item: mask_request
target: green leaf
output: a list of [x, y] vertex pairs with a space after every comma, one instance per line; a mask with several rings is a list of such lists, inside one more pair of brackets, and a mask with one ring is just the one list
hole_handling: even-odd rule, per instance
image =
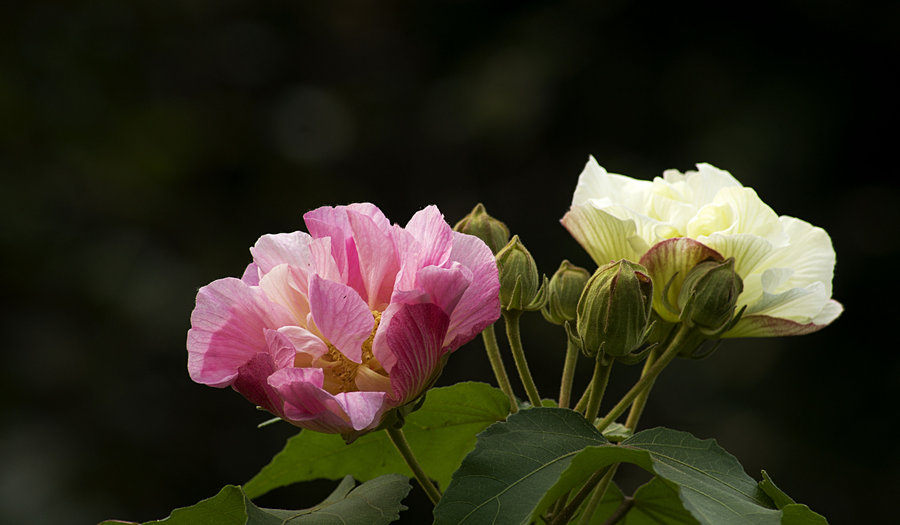
[[609, 444], [604, 437], [575, 412], [567, 409], [533, 408], [510, 416], [505, 423], [494, 424], [479, 435], [475, 450], [466, 457], [434, 511], [435, 524], [460, 524], [523, 523], [530, 519], [537, 503], [568, 466], [574, 456], [587, 446]]
[[798, 504], [777, 486], [764, 469], [761, 473], [763, 478], [759, 483], [759, 487], [773, 500], [777, 508], [783, 512], [782, 525], [827, 525], [827, 520], [822, 516], [809, 509], [806, 505]]
[[652, 480], [638, 488], [633, 497], [632, 506], [621, 521], [617, 522], [621, 525], [657, 525], [663, 523], [669, 525], [697, 525], [697, 520], [693, 518], [689, 512], [685, 510], [680, 500], [677, 488], [658, 477], [654, 477]]
[[[745, 523], [762, 524], [794, 524], [797, 516], [804, 516], [801, 509], [791, 506], [783, 511], [776, 508], [772, 500], [743, 469], [734, 457], [719, 447], [714, 440], [700, 440], [687, 433], [661, 428], [639, 432], [618, 445], [610, 443], [578, 414], [568, 409], [537, 408], [510, 416], [506, 422], [494, 424], [479, 436], [475, 450], [466, 457], [435, 511], [436, 523], [499, 523], [519, 524], [534, 520], [562, 495], [579, 487], [595, 472], [608, 465], [621, 462], [633, 463], [664, 480], [648, 486], [641, 494], [644, 514], [667, 514], [686, 523], [684, 516], [688, 514], [701, 524]], [[680, 503], [664, 492], [663, 488], [674, 490]], [[797, 525], [815, 522], [796, 521]]]
[[[633, 431], [621, 423], [613, 422], [604, 429], [602, 433], [609, 441], [618, 442], [622, 441], [633, 435]], [[595, 422], [599, 421], [599, 417]]]
[[[474, 447], [476, 434], [491, 424], [506, 418], [509, 408], [508, 398], [501, 391], [483, 383], [467, 382], [430, 390], [421, 409], [407, 416], [404, 432], [413, 450], [426, 472], [445, 488], [449, 483], [452, 473], [460, 464], [465, 454]], [[387, 473], [401, 473], [412, 477], [411, 472], [384, 432], [374, 432], [361, 437], [348, 446], [340, 436], [304, 430], [288, 440], [284, 449], [254, 477], [243, 486], [249, 497], [257, 497], [273, 489], [293, 483], [321, 478], [339, 479], [348, 474], [363, 482]]]
[[[332, 494], [317, 506], [303, 510], [288, 510], [260, 508], [253, 504], [239, 486], [227, 485], [215, 496], [188, 507], [175, 509], [170, 516], [162, 520], [147, 522], [143, 525], [385, 525], [399, 519], [399, 513], [407, 508], [401, 503], [411, 488], [408, 479], [400, 475], [390, 474], [368, 481], [355, 488], [352, 476], [346, 476]], [[99, 525], [116, 525], [130, 522], [110, 520]]]
[[[610, 483], [609, 487], [597, 507], [588, 525], [603, 525], [606, 521], [620, 506], [624, 500], [624, 496], [621, 491], [615, 483]], [[586, 506], [589, 499], [589, 497], [582, 506], [582, 508]], [[579, 510], [577, 516], [583, 511]]]

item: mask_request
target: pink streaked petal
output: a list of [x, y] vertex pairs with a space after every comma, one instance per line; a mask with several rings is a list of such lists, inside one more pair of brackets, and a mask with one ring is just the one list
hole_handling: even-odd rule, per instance
[[394, 292], [414, 289], [415, 285], [416, 273], [423, 265], [421, 264], [422, 258], [420, 247], [420, 243], [414, 238], [412, 234], [398, 225], [394, 225], [391, 232], [398, 257], [400, 268], [394, 283]]
[[268, 383], [278, 394], [283, 401], [283, 418], [300, 427], [327, 433], [341, 433], [353, 430], [349, 417], [334, 396], [322, 389], [324, 374], [320, 368], [284, 368], [273, 373], [268, 379]]
[[258, 353], [253, 358], [238, 369], [238, 373], [233, 383], [232, 387], [249, 401], [280, 417], [283, 413], [281, 399], [277, 392], [267, 382], [268, 377], [276, 371], [277, 367], [271, 355], [267, 353]]
[[341, 267], [335, 259], [331, 245], [333, 241], [328, 237], [314, 239], [310, 244], [311, 255], [313, 262], [314, 272], [324, 279], [340, 282], [344, 282]]
[[310, 303], [311, 313], [317, 328], [327, 340], [349, 359], [357, 363], [362, 363], [362, 344], [370, 335], [374, 326], [374, 318], [368, 307], [355, 290], [343, 284], [322, 279], [314, 274], [310, 282]]
[[285, 336], [293, 345], [297, 352], [309, 355], [313, 358], [318, 358], [327, 353], [328, 349], [325, 343], [316, 335], [310, 331], [299, 326], [286, 326], [278, 329], [278, 332]]
[[757, 315], [743, 316], [735, 327], [724, 334], [722, 338], [759, 337], [773, 337], [799, 335], [803, 335], [815, 332], [830, 324], [843, 312], [843, 306], [837, 301], [829, 300], [819, 315], [808, 323], [802, 323], [795, 321], [763, 315]]
[[443, 216], [436, 206], [430, 205], [416, 213], [407, 224], [405, 229], [418, 241], [422, 267], [431, 265], [440, 266], [447, 262], [453, 246], [452, 229], [446, 222]]
[[238, 369], [260, 352], [267, 352], [265, 329], [292, 324], [292, 316], [286, 309], [268, 299], [260, 288], [249, 286], [236, 278], [224, 278], [216, 281], [200, 289], [197, 295], [196, 305], [191, 315], [191, 328], [188, 333], [187, 346], [189, 355], [188, 366], [190, 377], [196, 382], [218, 387], [228, 386], [238, 374]]
[[382, 310], [389, 302], [396, 276], [399, 269], [399, 263], [389, 225], [385, 228], [380, 228], [370, 217], [348, 209], [347, 213], [354, 235], [354, 240], [358, 256], [359, 270], [366, 293], [365, 297], [371, 310]]
[[442, 268], [434, 266], [429, 266], [421, 269], [417, 274], [417, 288], [428, 293], [431, 302], [439, 306], [447, 315], [451, 316], [465, 292], [473, 282], [473, 274], [471, 270], [455, 261], [449, 268]]
[[431, 304], [416, 304], [414, 305], [402, 305], [394, 311], [384, 331], [384, 341], [395, 360], [390, 369], [382, 363], [390, 376], [393, 393], [391, 397], [392, 404], [401, 405], [417, 398], [440, 374], [442, 357], [446, 353], [442, 346], [450, 319], [438, 306]]
[[356, 391], [352, 392], [340, 393], [334, 396], [336, 400], [343, 410], [349, 416], [351, 425], [355, 431], [365, 430], [376, 427], [380, 422], [381, 417], [387, 407], [386, 399], [388, 393], [379, 391], [375, 392], [369, 391]]
[[349, 211], [364, 215], [370, 218], [375, 223], [378, 228], [383, 230], [391, 227], [391, 224], [384, 214], [378, 207], [371, 203], [353, 203], [346, 206], [340, 206], [337, 208], [344, 208]]
[[485, 328], [496, 321], [500, 315], [499, 286], [498, 272], [494, 255], [486, 244], [475, 236], [453, 232], [453, 249], [451, 253], [451, 260], [456, 261], [468, 268], [472, 273], [471, 285], [467, 288], [451, 314], [447, 337], [447, 345], [452, 351], [472, 339]]
[[268, 350], [268, 354], [272, 357], [273, 363], [276, 369], [280, 369], [293, 365], [297, 351], [292, 341], [278, 330], [266, 329], [265, 334]]
[[311, 238], [306, 232], [297, 231], [292, 233], [272, 234], [261, 236], [250, 250], [255, 262], [259, 267], [263, 274], [267, 273], [273, 268], [281, 264], [286, 264], [310, 272], [311, 260], [309, 246]]
[[639, 262], [647, 269], [653, 282], [654, 308], [663, 319], [670, 322], [675, 322], [679, 321], [679, 315], [665, 307], [665, 300], [672, 307], [677, 308], [678, 298], [684, 280], [691, 269], [697, 264], [707, 259], [722, 260], [723, 258], [718, 252], [694, 239], [686, 238], [672, 238], [655, 244], [641, 257]]
[[249, 286], [258, 286], [260, 277], [260, 272], [257, 263], [250, 263], [246, 268], [240, 280]]

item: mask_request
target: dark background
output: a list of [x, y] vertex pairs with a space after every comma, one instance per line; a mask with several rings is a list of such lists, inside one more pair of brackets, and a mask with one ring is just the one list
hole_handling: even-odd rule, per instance
[[[435, 202], [452, 224], [480, 200], [522, 238], [549, 275], [563, 258], [593, 268], [588, 258], [558, 223], [589, 153], [611, 171], [646, 179], [705, 160], [730, 171], [780, 213], [801, 217], [830, 231], [838, 254], [834, 293], [848, 311], [821, 333], [792, 339], [733, 341], [707, 361], [676, 363], [662, 375], [642, 422], [668, 426], [715, 438], [757, 478], [764, 467], [787, 493], [838, 523], [885, 523], [900, 487], [896, 429], [900, 367], [894, 342], [898, 201], [895, 170], [898, 87], [887, 76], [898, 69], [900, 7], [837, 1], [691, 5], [676, 1], [652, 8], [641, 2], [352, 2], [346, 3], [202, 1], [154, 2], [13, 3], [0, 11], [0, 238], [3, 249], [4, 351], [0, 379], [0, 523], [91, 523], [113, 517], [147, 521], [212, 495], [225, 483], [243, 483], [268, 461], [294, 429], [286, 425], [255, 429], [265, 417], [237, 394], [193, 384], [187, 376], [184, 340], [197, 288], [219, 277], [240, 275], [258, 235], [302, 229], [301, 214], [319, 205], [371, 200], [402, 224], [419, 208]], [[543, 394], [555, 397], [564, 336], [556, 327], [526, 321], [525, 344]], [[478, 341], [456, 353], [440, 383], [492, 378]], [[268, 497], [263, 503], [310, 507], [335, 484], [304, 484]], [[638, 372], [633, 367], [613, 382], [610, 397], [625, 390]], [[428, 504], [416, 488], [407, 503], [427, 515]], [[405, 522], [423, 523], [410, 510]]]

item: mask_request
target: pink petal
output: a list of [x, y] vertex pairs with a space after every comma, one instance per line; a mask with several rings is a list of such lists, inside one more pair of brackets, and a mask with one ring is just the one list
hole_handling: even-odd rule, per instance
[[250, 263], [246, 268], [240, 280], [249, 286], [258, 286], [260, 277], [258, 265], [255, 263]]
[[340, 393], [334, 396], [340, 406], [349, 417], [351, 426], [357, 431], [376, 427], [380, 422], [381, 417], [387, 407], [387, 393], [380, 391], [355, 391], [353, 392]]
[[265, 329], [292, 324], [290, 312], [269, 300], [259, 288], [249, 286], [236, 278], [226, 278], [215, 281], [199, 290], [191, 317], [192, 328], [188, 331], [187, 348], [189, 353], [188, 366], [190, 377], [199, 383], [220, 387], [229, 385], [238, 374], [239, 368], [249, 361], [258, 353], [267, 351]]
[[[304, 215], [304, 219], [313, 238], [330, 238], [332, 256], [341, 276], [339, 280], [355, 289], [362, 296], [366, 294], [359, 268], [359, 260], [352, 230], [347, 214], [347, 207], [341, 206], [334, 208], [325, 206], [309, 212]], [[365, 206], [361, 206], [362, 211], [371, 211]]]
[[265, 332], [268, 354], [272, 357], [272, 361], [276, 369], [292, 366], [296, 355], [297, 351], [293, 343], [281, 330], [275, 330], [267, 329]]
[[353, 430], [349, 417], [334, 396], [322, 389], [324, 374], [322, 370], [317, 368], [284, 368], [273, 373], [268, 379], [268, 383], [278, 394], [283, 401], [283, 417], [295, 425], [320, 432], [333, 433], [341, 433]]
[[[640, 262], [648, 271], [653, 282], [654, 308], [659, 315], [664, 319], [671, 322], [679, 321], [679, 315], [665, 307], [665, 300], [672, 308], [677, 308], [678, 298], [682, 284], [688, 273], [696, 264], [710, 258], [720, 261], [724, 259], [718, 252], [691, 238], [672, 238], [655, 244], [640, 258]], [[666, 291], [666, 285], [671, 282], [664, 300], [663, 295]]]
[[419, 247], [420, 263], [422, 267], [431, 265], [440, 266], [447, 262], [453, 246], [453, 232], [436, 206], [430, 205], [416, 213], [410, 220], [405, 229], [418, 241]]
[[391, 399], [393, 404], [401, 405], [418, 397], [438, 376], [442, 367], [442, 357], [446, 352], [442, 346], [450, 319], [438, 306], [431, 304], [400, 305], [392, 304], [384, 315], [373, 345], [373, 352], [390, 376], [393, 393]]
[[261, 236], [250, 250], [255, 262], [264, 275], [273, 268], [281, 264], [286, 264], [304, 270], [307, 274], [311, 268], [311, 260], [309, 247], [311, 236], [304, 232], [297, 231], [292, 233], [274, 234]]
[[277, 367], [271, 355], [267, 353], [258, 353], [249, 361], [238, 369], [238, 373], [233, 383], [232, 387], [249, 401], [261, 407], [278, 416], [282, 415], [280, 395], [267, 383], [267, 378], [276, 371]]
[[453, 247], [450, 258], [468, 268], [472, 273], [471, 283], [457, 304], [451, 315], [447, 338], [449, 349], [454, 350], [472, 339], [485, 328], [496, 321], [500, 315], [499, 286], [498, 272], [494, 256], [489, 247], [482, 241], [474, 236], [453, 232]]
[[358, 256], [360, 274], [362, 279], [370, 309], [381, 310], [389, 303], [396, 275], [399, 269], [399, 263], [390, 228], [382, 229], [369, 217], [353, 211], [347, 211], [348, 216], [354, 235], [354, 240]]
[[327, 340], [349, 359], [357, 363], [362, 363], [362, 344], [370, 335], [374, 326], [374, 318], [372, 313], [356, 291], [348, 286], [313, 275], [310, 281], [310, 294], [309, 298], [312, 317], [318, 329]]
[[455, 262], [448, 268], [442, 268], [434, 266], [429, 266], [421, 269], [417, 274], [417, 287], [428, 294], [431, 302], [437, 305], [449, 316], [453, 313], [464, 294], [473, 282], [473, 272], [459, 263]]

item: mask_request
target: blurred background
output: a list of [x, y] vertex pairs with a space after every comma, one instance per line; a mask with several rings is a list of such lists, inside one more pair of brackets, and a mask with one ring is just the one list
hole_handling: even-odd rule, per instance
[[[642, 422], [687, 430], [701, 438], [714, 437], [756, 478], [764, 467], [786, 492], [836, 523], [887, 523], [900, 487], [897, 439], [900, 361], [884, 327], [897, 313], [895, 294], [900, 192], [895, 180], [899, 88], [888, 75], [898, 69], [900, 4], [878, 6], [839, 1], [647, 6], [639, 2], [365, 2], [327, 3], [222, 0], [49, 2], [37, 0], [0, 7], [0, 236], [4, 267], [3, 362], [0, 380], [0, 523], [93, 523], [112, 516], [141, 522], [215, 494], [223, 484], [245, 482], [275, 454], [295, 429], [286, 425], [255, 428], [265, 417], [236, 393], [192, 384], [186, 372], [185, 338], [196, 290], [216, 278], [240, 275], [258, 235], [303, 229], [301, 214], [320, 205], [372, 201], [400, 224], [427, 204], [436, 203], [452, 225], [479, 201], [523, 238], [544, 272], [551, 275], [564, 257], [593, 270], [590, 260], [559, 224], [589, 153], [611, 171], [649, 180], [667, 168], [690, 169], [701, 160], [728, 170], [781, 214], [801, 217], [830, 231], [838, 256], [833, 293], [847, 311], [834, 325], [817, 334], [791, 339], [730, 341], [708, 361], [676, 362], [658, 382]], [[525, 345], [543, 395], [555, 397], [565, 340], [561, 329], [526, 320]], [[479, 340], [454, 355], [440, 383], [492, 378]], [[266, 497], [261, 503], [295, 508], [315, 505], [334, 484], [306, 483]], [[430, 507], [416, 487], [403, 522], [426, 523]], [[624, 392], [639, 372], [637, 367], [618, 374], [609, 396]], [[590, 367], [582, 362], [579, 385], [586, 383]]]

